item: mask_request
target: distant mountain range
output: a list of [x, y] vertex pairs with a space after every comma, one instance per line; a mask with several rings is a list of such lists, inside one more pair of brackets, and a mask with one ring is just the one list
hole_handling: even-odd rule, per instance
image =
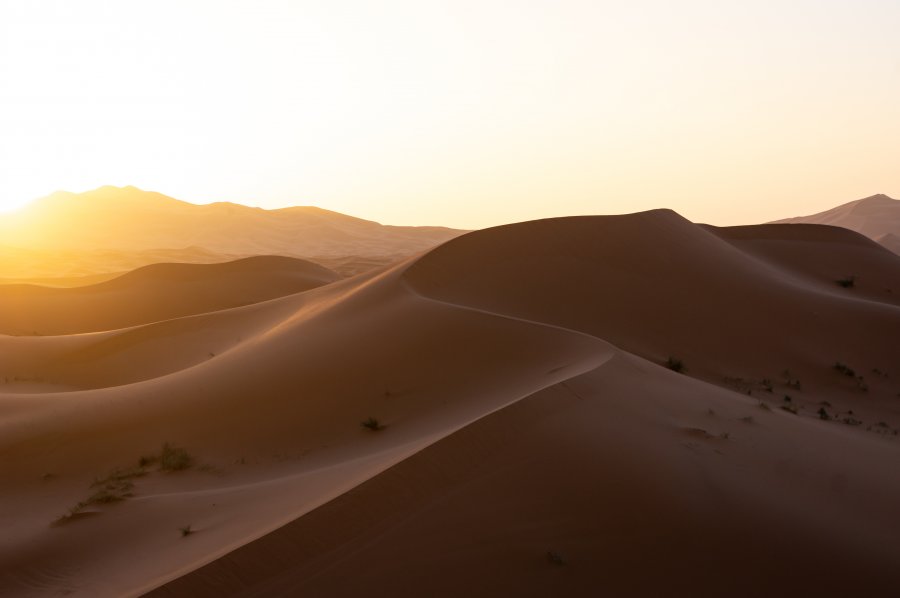
[[389, 226], [314, 207], [296, 207], [268, 210], [231, 203], [196, 205], [132, 187], [105, 187], [79, 194], [58, 192], [34, 202], [21, 211], [0, 216], [0, 279], [27, 276], [80, 276], [109, 271], [111, 263], [116, 270], [125, 270], [160, 261], [214, 262], [255, 255], [281, 255], [312, 259], [348, 274], [423, 251], [466, 232], [442, 227]]
[[[394, 262], [426, 250], [467, 232], [443, 227], [388, 226], [316, 207], [293, 207], [269, 210], [230, 203], [196, 205], [133, 187], [104, 187], [84, 193], [55, 192], [12, 214], [0, 214], [0, 282], [31, 282], [67, 286], [161, 262], [213, 263], [259, 255], [278, 255], [312, 260], [346, 276]], [[855, 230], [900, 255], [900, 201], [881, 194], [850, 202], [817, 214], [780, 220], [775, 223], [801, 223], [831, 225]]]
[[850, 202], [820, 213], [775, 221], [776, 224], [792, 224], [796, 223], [817, 224], [837, 226], [856, 231], [874, 240], [895, 253], [900, 254], [900, 201], [883, 194], [878, 194], [866, 198]]

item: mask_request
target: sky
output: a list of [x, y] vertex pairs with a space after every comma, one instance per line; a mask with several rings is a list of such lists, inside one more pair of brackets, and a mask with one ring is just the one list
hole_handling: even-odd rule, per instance
[[308, 2], [300, 0], [0, 0], [0, 209], [10, 209], [56, 190], [83, 191], [106, 185], [132, 185], [196, 203], [228, 200], [267, 208], [310, 204], [390, 224], [429, 224], [468, 228], [560, 215], [624, 213], [668, 206], [694, 221], [723, 225], [759, 222], [816, 212], [879, 192], [900, 198], [900, 3], [896, 0], [707, 0], [476, 0], [342, 0]]

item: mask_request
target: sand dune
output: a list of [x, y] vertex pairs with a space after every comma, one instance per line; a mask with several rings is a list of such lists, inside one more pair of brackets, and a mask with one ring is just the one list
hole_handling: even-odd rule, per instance
[[[587, 332], [658, 364], [673, 358], [681, 360], [689, 373], [721, 386], [762, 388], [764, 379], [783, 386], [785, 369], [814, 392], [832, 392], [826, 374], [836, 361], [849, 364], [864, 372], [891, 367], [900, 337], [900, 259], [857, 234], [837, 228], [777, 227], [700, 228], [670, 211], [654, 211], [630, 216], [586, 217], [538, 221], [472, 233], [430, 252], [410, 268], [406, 277], [420, 292], [449, 301]], [[895, 388], [879, 377], [866, 376], [885, 397]], [[858, 275], [854, 288], [844, 288], [835, 282], [849, 275]], [[847, 384], [846, 400], [859, 399], [856, 386]]]
[[900, 255], [900, 233], [887, 233], [876, 238], [875, 241], [894, 253]]
[[110, 330], [253, 303], [306, 290], [332, 282], [340, 278], [337, 274], [317, 264], [292, 258], [265, 256], [244, 259], [222, 264], [159, 264], [147, 266], [105, 282], [76, 288], [53, 288], [31, 285], [0, 285], [0, 334], [15, 335], [59, 335]]
[[883, 194], [877, 194], [866, 198], [847, 203], [821, 213], [776, 221], [777, 224], [819, 224], [843, 227], [860, 233], [882, 244], [895, 253], [900, 253], [896, 244], [890, 238], [900, 236], [900, 202]]
[[[899, 525], [897, 340], [900, 336], [900, 259], [854, 233], [830, 227], [700, 227], [667, 210], [626, 216], [569, 218], [518, 224], [470, 233], [396, 266], [240, 307], [192, 304], [188, 293], [178, 296], [191, 315], [87, 334], [49, 337], [0, 337], [4, 365], [42, 380], [12, 381], [0, 395], [0, 526], [0, 593], [18, 596], [130, 596], [153, 590], [159, 596], [348, 595], [374, 591], [402, 595], [698, 595], [859, 594], [891, 591], [900, 580], [900, 550], [892, 540]], [[111, 504], [87, 504], [59, 522], [68, 509], [97, 491], [90, 483], [158, 451], [165, 441], [188, 450], [196, 463], [185, 471], [132, 470], [130, 496]], [[152, 270], [122, 277], [138, 287], [180, 287], [174, 272], [153, 279]], [[232, 289], [225, 272], [210, 269], [205, 286]], [[662, 367], [670, 356], [683, 361], [683, 375]], [[370, 415], [387, 427], [374, 431], [359, 426]], [[849, 274], [857, 277], [850, 288], [834, 282]], [[856, 371], [835, 370], [836, 360]]]

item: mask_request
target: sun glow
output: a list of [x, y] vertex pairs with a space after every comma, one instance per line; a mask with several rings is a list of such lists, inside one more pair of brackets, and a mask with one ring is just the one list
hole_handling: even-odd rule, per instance
[[395, 224], [441, 224], [467, 228], [559, 214], [624, 212], [670, 206], [692, 219], [724, 224], [758, 221], [808, 212], [880, 191], [898, 196], [894, 140], [900, 133], [900, 84], [895, 57], [900, 54], [900, 5], [891, 2], [833, 3], [765, 3], [645, 0], [633, 3], [546, 1], [513, 4], [497, 1], [288, 2], [169, 0], [140, 4], [98, 0], [37, 2], [9, 0], [0, 4], [0, 207], [6, 211], [55, 189], [81, 191], [107, 184], [155, 189], [191, 201], [231, 200], [269, 207], [306, 203]]

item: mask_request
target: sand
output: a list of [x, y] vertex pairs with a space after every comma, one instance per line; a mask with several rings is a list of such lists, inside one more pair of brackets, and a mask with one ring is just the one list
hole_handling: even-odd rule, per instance
[[[0, 527], [0, 594], [16, 596], [158, 596], [533, 595], [889, 595], [900, 581], [900, 475], [900, 370], [898, 366], [900, 258], [854, 232], [822, 226], [703, 227], [663, 210], [624, 216], [551, 219], [469, 233], [397, 265], [291, 292], [279, 271], [258, 270], [252, 288], [208, 267], [164, 276], [132, 275], [140, 291], [82, 331], [51, 336], [0, 336], [0, 379], [15, 378], [0, 388]], [[158, 452], [165, 442], [185, 448], [195, 461], [187, 470], [168, 472], [150, 464], [123, 501], [87, 505], [61, 522], [59, 518], [92, 493], [91, 482]], [[146, 292], [170, 295], [185, 313], [159, 317]], [[202, 301], [176, 290], [190, 284], [217, 289]], [[82, 322], [48, 306], [42, 317]], [[359, 424], [370, 416], [384, 428], [373, 431]], [[115, 316], [132, 323], [107, 328]], [[855, 275], [853, 287], [837, 281]], [[678, 360], [681, 374], [665, 367]]]
[[847, 203], [817, 214], [796, 217], [780, 220], [775, 223], [805, 224], [817, 224], [841, 227], [856, 231], [874, 240], [894, 253], [900, 254], [900, 244], [897, 239], [900, 235], [900, 201], [883, 194], [879, 194]]

